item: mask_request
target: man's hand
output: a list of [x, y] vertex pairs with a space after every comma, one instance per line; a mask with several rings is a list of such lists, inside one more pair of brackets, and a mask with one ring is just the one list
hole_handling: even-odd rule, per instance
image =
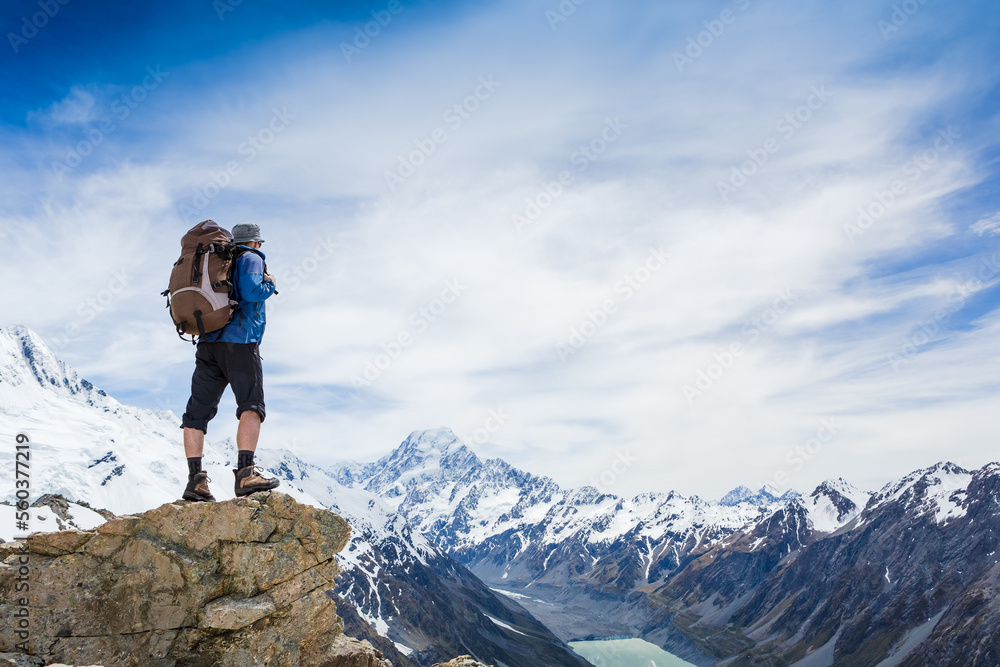
[[275, 284], [276, 285], [273, 275], [266, 272], [263, 276], [263, 280], [266, 282], [271, 282]]

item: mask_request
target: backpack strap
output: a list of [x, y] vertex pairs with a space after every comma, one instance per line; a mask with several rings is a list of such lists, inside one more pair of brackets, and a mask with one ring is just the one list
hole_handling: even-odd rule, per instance
[[[232, 248], [232, 259], [227, 277], [230, 291], [230, 298], [236, 303], [232, 307], [239, 319], [240, 326], [242, 326], [243, 313], [239, 304], [241, 300], [239, 295], [238, 284], [236, 273], [238, 264], [243, 255], [249, 252], [255, 253], [263, 258], [261, 254], [256, 249], [235, 245]], [[265, 264], [265, 273], [266, 271], [266, 262]]]
[[195, 310], [193, 314], [196, 320], [196, 323], [200, 338], [206, 334], [201, 310]]
[[239, 246], [233, 246], [232, 251], [232, 260], [227, 277], [227, 281], [229, 285], [231, 293], [231, 298], [238, 303], [240, 300], [236, 276], [236, 271], [239, 260], [245, 254], [249, 252], [256, 254], [261, 258], [264, 265], [264, 273], [267, 273], [266, 261], [261, 253], [256, 249]]
[[202, 243], [199, 243], [195, 251], [193, 260], [191, 284], [195, 285], [199, 283], [202, 275], [201, 268], [201, 264], [200, 260], [202, 255], [206, 252]]

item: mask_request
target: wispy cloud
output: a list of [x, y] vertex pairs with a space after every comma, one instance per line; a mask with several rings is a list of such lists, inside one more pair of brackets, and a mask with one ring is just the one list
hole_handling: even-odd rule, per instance
[[81, 86], [73, 86], [66, 97], [39, 111], [29, 111], [26, 118], [31, 122], [38, 122], [48, 126], [55, 125], [77, 125], [89, 123], [97, 118], [97, 107], [95, 95]]
[[[268, 262], [285, 297], [271, 312], [264, 349], [269, 404], [268, 437], [308, 444], [310, 458], [364, 457], [399, 440], [411, 429], [447, 424], [474, 442], [491, 410], [504, 409], [504, 423], [482, 447], [574, 485], [607, 467], [608, 453], [627, 445], [639, 461], [622, 481], [635, 490], [672, 487], [709, 495], [772, 473], [790, 447], [815, 433], [820, 417], [842, 415], [845, 429], [796, 485], [841, 475], [865, 484], [944, 456], [984, 460], [988, 400], [997, 390], [979, 371], [995, 324], [990, 279], [980, 281], [958, 310], [949, 299], [996, 249], [996, 215], [971, 225], [951, 204], [981, 211], [975, 188], [993, 176], [981, 157], [986, 137], [968, 106], [997, 83], [976, 63], [978, 32], [936, 33], [940, 11], [928, 6], [885, 41], [876, 24], [884, 12], [859, 2], [837, 7], [750, 4], [681, 72], [673, 60], [722, 11], [667, 5], [586, 3], [552, 31], [545, 3], [522, 2], [437, 13], [415, 4], [349, 63], [338, 49], [357, 24], [345, 19], [272, 34], [261, 43], [233, 45], [239, 55], [169, 66], [170, 78], [78, 168], [59, 181], [49, 167], [66, 149], [51, 133], [24, 129], [0, 168], [13, 178], [36, 174], [29, 187], [11, 188], [1, 219], [9, 270], [34, 277], [56, 266], [60, 290], [25, 289], [3, 295], [4, 321], [27, 323], [51, 340], [82, 321], [60, 352], [94, 380], [152, 407], [184, 407], [191, 350], [173, 339], [160, 296], [190, 214], [230, 224], [251, 219], [266, 229]], [[68, 126], [93, 121], [85, 80], [44, 113]], [[953, 314], [902, 368], [889, 361], [915, 330], [946, 307]], [[573, 355], [561, 359], [557, 348], [610, 300], [617, 309]], [[128, 287], [86, 323], [87, 301], [106, 288], [119, 264], [130, 272]], [[661, 248], [671, 259], [630, 287], [652, 248]], [[718, 363], [722, 372], [693, 402], [683, 392]], [[944, 447], [944, 426], [921, 429], [932, 417], [952, 426], [960, 445]], [[532, 203], [540, 208], [529, 226], [519, 230], [510, 220]], [[445, 308], [436, 306], [449, 280], [465, 287]], [[384, 365], [360, 391], [352, 380], [370, 364]], [[879, 206], [860, 236], [844, 232]], [[950, 127], [959, 136], [944, 150], [934, 141]], [[225, 408], [210, 437], [232, 428]], [[403, 159], [407, 176], [390, 188], [385, 173], [398, 173]], [[774, 305], [779, 292], [792, 295], [779, 314]], [[957, 47], [925, 50], [933, 37]], [[733, 343], [743, 351], [723, 365]], [[719, 182], [735, 187], [722, 199]], [[608, 122], [622, 127], [610, 141]], [[287, 122], [271, 128], [277, 110]]]
[[980, 236], [1000, 234], [1000, 212], [998, 212], [988, 218], [981, 219], [974, 223], [969, 229]]

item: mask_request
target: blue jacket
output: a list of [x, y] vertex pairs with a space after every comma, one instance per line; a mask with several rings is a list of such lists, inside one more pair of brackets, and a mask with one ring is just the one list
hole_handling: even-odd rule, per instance
[[233, 273], [239, 302], [239, 307], [228, 324], [220, 330], [210, 332], [200, 338], [198, 342], [259, 343], [262, 339], [266, 323], [265, 300], [275, 292], [275, 284], [270, 281], [264, 281], [264, 255], [260, 250], [249, 249], [239, 257]]

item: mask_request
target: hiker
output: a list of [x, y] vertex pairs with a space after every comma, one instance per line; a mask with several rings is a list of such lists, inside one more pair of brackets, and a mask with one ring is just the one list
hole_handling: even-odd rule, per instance
[[237, 497], [276, 488], [280, 483], [278, 479], [264, 477], [262, 468], [254, 465], [254, 456], [265, 412], [262, 369], [259, 347], [265, 328], [265, 300], [275, 293], [274, 277], [265, 272], [264, 254], [258, 249], [264, 242], [258, 224], [242, 223], [232, 229], [233, 240], [240, 253], [231, 274], [238, 306], [231, 320], [223, 328], [200, 335], [196, 350], [196, 364], [192, 379], [191, 394], [182, 421], [184, 446], [189, 468], [188, 482], [183, 495], [186, 500], [215, 502], [208, 486], [209, 477], [202, 469], [203, 446], [208, 423], [217, 413], [218, 405], [227, 385], [231, 387], [237, 402], [236, 416], [239, 421], [237, 433], [238, 462], [235, 471], [235, 493]]

